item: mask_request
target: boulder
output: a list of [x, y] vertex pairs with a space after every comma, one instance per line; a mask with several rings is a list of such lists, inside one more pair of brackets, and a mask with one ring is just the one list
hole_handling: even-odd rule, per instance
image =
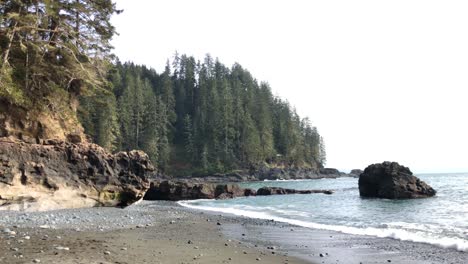
[[359, 189], [361, 197], [372, 197], [392, 199], [421, 198], [434, 196], [436, 192], [433, 188], [413, 175], [409, 168], [402, 166], [395, 162], [389, 162], [387, 161], [382, 163], [372, 164], [366, 168], [359, 178]]
[[215, 193], [216, 185], [210, 184], [198, 184], [183, 182], [164, 181], [162, 182], [152, 182], [149, 189], [146, 193], [144, 197], [145, 200], [166, 200], [175, 201], [182, 200], [205, 199], [215, 199]]
[[141, 199], [149, 186], [148, 177], [153, 173], [154, 168], [146, 154], [140, 151], [120, 152], [116, 154], [111, 154], [98, 145], [85, 142], [77, 144], [60, 140], [44, 140], [42, 144], [32, 144], [8, 138], [0, 138], [0, 192], [2, 196], [0, 203], [0, 209], [23, 210], [46, 210], [79, 207], [102, 206], [125, 206]]

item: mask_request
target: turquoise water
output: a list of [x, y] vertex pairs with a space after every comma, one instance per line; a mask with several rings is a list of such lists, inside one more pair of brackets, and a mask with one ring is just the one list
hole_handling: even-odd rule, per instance
[[441, 247], [450, 248], [468, 252], [468, 174], [422, 174], [417, 176], [437, 190], [437, 195], [432, 198], [407, 200], [368, 199], [359, 197], [358, 178], [348, 178], [290, 181], [268, 181], [242, 184], [243, 187], [258, 188], [265, 186], [273, 186], [298, 189], [331, 189], [336, 191], [333, 195], [316, 194], [298, 195], [287, 195], [248, 197], [229, 200], [200, 200], [179, 202], [184, 206], [200, 209], [227, 213], [254, 218], [271, 219], [311, 228], [315, 228], [335, 231], [352, 234], [380, 237], [388, 237], [396, 239], [433, 244]]

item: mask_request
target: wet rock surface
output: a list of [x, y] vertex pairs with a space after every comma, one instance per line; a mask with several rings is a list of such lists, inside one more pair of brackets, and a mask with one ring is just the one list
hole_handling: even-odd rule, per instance
[[307, 194], [318, 193], [329, 194], [333, 194], [333, 191], [329, 190], [299, 190], [291, 189], [276, 187], [263, 187], [258, 190], [257, 191], [257, 196], [275, 195], [294, 194]]
[[200, 199], [229, 199], [238, 197], [249, 196], [281, 195], [286, 194], [307, 194], [318, 193], [331, 194], [334, 192], [330, 190], [302, 190], [288, 189], [276, 187], [264, 187], [257, 190], [246, 188], [242, 188], [236, 184], [224, 184], [202, 183], [174, 182], [172, 181], [165, 181], [161, 182], [152, 182], [151, 185], [144, 198], [146, 200], [167, 200], [174, 201]]
[[[142, 198], [149, 185], [148, 178], [154, 169], [147, 155], [140, 151], [120, 152], [115, 154], [111, 154], [98, 145], [85, 142], [76, 144], [59, 140], [45, 140], [40, 144], [31, 144], [8, 138], [0, 138], [0, 209], [33, 210], [44, 210], [75, 207], [88, 207], [97, 205], [106, 206], [126, 206]], [[79, 142], [76, 137], [74, 142]]]
[[422, 198], [434, 196], [436, 192], [433, 188], [413, 175], [409, 168], [402, 166], [395, 162], [387, 162], [372, 164], [366, 168], [359, 178], [359, 192], [362, 197], [371, 197], [391, 199]]

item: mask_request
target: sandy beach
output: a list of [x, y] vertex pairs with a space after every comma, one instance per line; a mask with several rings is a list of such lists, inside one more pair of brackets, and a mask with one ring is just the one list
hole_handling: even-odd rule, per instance
[[172, 263], [357, 263], [464, 263], [467, 254], [453, 250], [439, 248], [430, 245], [361, 236], [354, 236], [333, 232], [303, 228], [273, 221], [243, 218], [198, 211], [182, 207], [172, 202], [144, 202], [124, 209], [114, 208], [97, 208], [75, 209], [30, 213], [0, 211], [1, 218], [0, 223], [0, 263]]
[[239, 239], [229, 239], [222, 233], [226, 218], [202, 213], [191, 213], [173, 203], [155, 203], [155, 206], [135, 206], [126, 209], [110, 208], [100, 208], [78, 209], [33, 213], [2, 212], [0, 250], [0, 263], [140, 263], [298, 263], [309, 263], [305, 260], [288, 256], [288, 253], [270, 245], [251, 245]]

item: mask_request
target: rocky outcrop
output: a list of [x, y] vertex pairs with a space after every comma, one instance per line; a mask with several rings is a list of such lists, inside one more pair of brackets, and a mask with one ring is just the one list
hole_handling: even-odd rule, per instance
[[359, 178], [359, 177], [363, 172], [363, 170], [359, 169], [354, 169], [350, 171], [349, 176], [352, 177]]
[[[41, 144], [31, 144], [8, 138], [0, 138], [0, 209], [46, 210], [63, 208], [97, 206], [125, 206], [141, 199], [149, 186], [148, 177], [154, 169], [147, 155], [140, 151], [121, 152], [114, 154], [110, 154], [101, 147], [97, 145], [85, 142], [76, 144], [59, 140], [43, 140]], [[80, 138], [73, 136], [73, 142], [81, 142]]]
[[270, 195], [293, 194], [304, 194], [319, 193], [332, 194], [333, 192], [329, 190], [301, 190], [287, 189], [275, 187], [265, 187], [261, 188], [257, 191], [247, 188], [242, 188], [236, 184], [224, 184], [202, 183], [175, 182], [169, 181], [164, 181], [159, 183], [155, 182], [151, 183], [151, 187], [147, 192], [144, 198], [146, 200], [168, 200], [172, 201], [202, 199], [227, 199], [246, 196], [261, 196]]
[[174, 201], [181, 200], [204, 199], [211, 199], [215, 198], [214, 194], [215, 192], [216, 186], [212, 184], [198, 184], [194, 183], [182, 182], [162, 181], [164, 182], [152, 182], [149, 188], [144, 197], [145, 200], [167, 200]]
[[167, 181], [160, 182], [152, 182], [150, 187], [143, 198], [146, 200], [168, 200], [172, 201], [200, 199], [225, 199], [238, 197], [255, 195], [255, 190], [241, 188], [236, 184], [223, 184], [201, 183], [194, 183], [178, 181], [179, 182]]
[[251, 175], [253, 175], [255, 179], [260, 180], [276, 180], [281, 179], [285, 180], [294, 179], [310, 179], [331, 178], [335, 178], [340, 177], [347, 176], [345, 173], [341, 172], [336, 169], [332, 168], [319, 168], [321, 169], [313, 168], [303, 168], [293, 167], [279, 168], [262, 166], [258, 168], [251, 168]]
[[359, 177], [359, 187], [360, 195], [364, 197], [374, 197], [392, 199], [417, 198], [421, 198], [434, 196], [436, 192], [433, 188], [413, 175], [409, 168], [402, 166], [395, 162], [387, 162], [369, 165]]
[[329, 194], [333, 194], [333, 191], [329, 190], [301, 190], [289, 189], [277, 187], [263, 187], [257, 190], [257, 196], [275, 195], [294, 194], [307, 194], [318, 193]]

